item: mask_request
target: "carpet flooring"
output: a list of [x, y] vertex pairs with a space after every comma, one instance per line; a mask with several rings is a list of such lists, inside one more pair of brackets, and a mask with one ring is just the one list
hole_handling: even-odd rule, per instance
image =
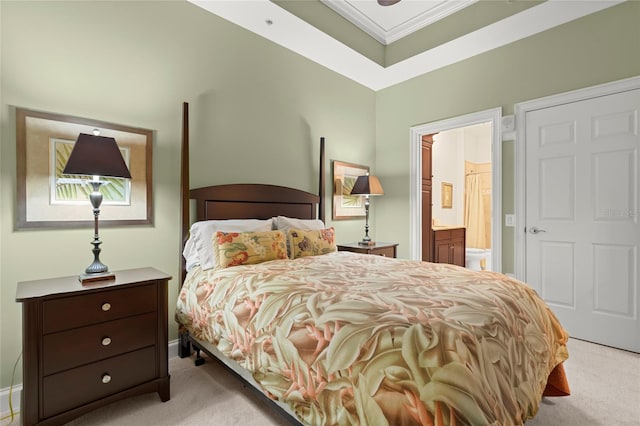
[[[261, 426], [286, 424], [285, 419], [266, 404], [253, 390], [244, 387], [242, 383], [215, 361], [208, 359], [203, 366], [195, 367], [192, 359], [173, 358], [168, 362], [171, 378], [171, 400], [162, 404], [156, 394], [143, 395], [111, 404], [76, 419], [68, 424], [75, 426], [111, 425], [115, 426], [152, 425], [170, 425]], [[525, 424], [531, 426], [640, 426], [640, 354], [623, 351], [574, 339], [568, 343], [570, 358], [564, 363], [572, 392], [572, 396], [557, 398], [544, 398], [536, 417]]]

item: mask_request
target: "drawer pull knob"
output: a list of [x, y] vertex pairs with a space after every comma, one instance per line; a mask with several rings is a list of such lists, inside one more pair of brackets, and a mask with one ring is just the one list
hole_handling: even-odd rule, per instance
[[108, 303], [104, 303], [101, 307], [102, 311], [106, 312], [110, 310], [111, 308], [111, 304], [107, 302]]
[[103, 346], [107, 346], [110, 345], [112, 341], [110, 337], [104, 337], [102, 340], [102, 344]]
[[102, 377], [102, 383], [107, 384], [111, 381], [111, 376], [108, 374], [104, 374]]

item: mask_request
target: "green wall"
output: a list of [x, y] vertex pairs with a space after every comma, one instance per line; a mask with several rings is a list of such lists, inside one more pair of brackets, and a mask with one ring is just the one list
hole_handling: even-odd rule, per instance
[[[21, 305], [15, 302], [16, 282], [81, 273], [91, 261], [92, 230], [15, 230], [16, 170], [15, 107], [73, 115], [154, 130], [153, 163], [155, 225], [102, 229], [102, 260], [113, 270], [151, 265], [178, 278], [179, 240], [179, 171], [182, 101], [190, 102], [193, 152], [192, 187], [237, 182], [260, 182], [293, 186], [316, 194], [319, 139], [323, 135], [327, 142], [327, 159], [375, 165], [375, 92], [186, 2], [64, 2], [1, 1], [1, 184], [0, 257], [1, 389], [10, 385], [12, 367], [21, 350]], [[364, 224], [358, 220], [335, 222], [340, 241], [361, 239]], [[176, 300], [179, 283], [175, 277], [170, 283], [170, 300]], [[170, 303], [170, 340], [178, 337]], [[327, 184], [329, 189], [331, 168], [327, 167]], [[21, 383], [21, 370], [17, 372], [16, 383]], [[330, 225], [330, 197], [327, 212]]]
[[[399, 242], [399, 257], [409, 257], [409, 192], [410, 188], [409, 129], [414, 126], [502, 106], [503, 115], [513, 114], [516, 103], [639, 75], [640, 67], [640, 2], [630, 1], [483, 54], [415, 78], [376, 93], [376, 170], [385, 187], [385, 196], [375, 200], [375, 228], [380, 239]], [[513, 228], [503, 228], [503, 272], [513, 272]], [[503, 168], [503, 190], [513, 188], [514, 170], [513, 166]], [[503, 213], [513, 213], [514, 196], [513, 191], [503, 193]], [[513, 141], [503, 144], [504, 161], [514, 156]]]

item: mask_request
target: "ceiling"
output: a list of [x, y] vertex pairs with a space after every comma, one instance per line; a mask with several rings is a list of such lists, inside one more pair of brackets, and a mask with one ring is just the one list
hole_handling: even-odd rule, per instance
[[[552, 0], [542, 1], [520, 0], [403, 0], [392, 6], [379, 6], [375, 0], [300, 0], [296, 1], [242, 0], [187, 0], [198, 6], [376, 91], [563, 24], [621, 3], [626, 0]], [[410, 52], [398, 60], [388, 64], [363, 52], [362, 45], [373, 41], [380, 46], [371, 47], [385, 57], [400, 49]], [[481, 7], [494, 9], [492, 18], [476, 14]], [[431, 37], [434, 28], [451, 33], [446, 37]], [[362, 31], [367, 34], [368, 41], [351, 42]], [[333, 15], [346, 23], [351, 29], [339, 28], [339, 22], [328, 14]], [[516, 6], [520, 8], [512, 12], [500, 12]], [[455, 19], [467, 13], [466, 19]], [[325, 21], [319, 20], [318, 15], [324, 16]], [[331, 17], [333, 24], [325, 24]], [[448, 31], [455, 26], [457, 31]]]
[[380, 43], [387, 45], [422, 28], [473, 4], [478, 0], [401, 0], [397, 3], [387, 6], [382, 6], [375, 0], [319, 0], [324, 4], [364, 31]]

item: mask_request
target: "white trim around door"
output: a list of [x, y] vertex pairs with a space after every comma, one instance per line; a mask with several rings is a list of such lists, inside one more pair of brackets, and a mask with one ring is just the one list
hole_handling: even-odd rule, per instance
[[421, 260], [422, 222], [421, 182], [422, 158], [421, 151], [423, 135], [435, 133], [488, 122], [492, 123], [492, 210], [492, 271], [501, 271], [502, 267], [502, 146], [501, 130], [502, 108], [496, 108], [430, 123], [410, 127], [410, 259], [415, 260]]
[[528, 112], [560, 105], [632, 90], [640, 88], [640, 76], [626, 79], [541, 98], [515, 104], [516, 131], [515, 155], [516, 159], [515, 176], [515, 190], [516, 194], [515, 205], [515, 270], [516, 278], [520, 280], [526, 280], [526, 241], [525, 236], [526, 228], [525, 217], [526, 207], [525, 202], [526, 196], [525, 192], [526, 184], [526, 143], [525, 139], [526, 129], [526, 116]]

